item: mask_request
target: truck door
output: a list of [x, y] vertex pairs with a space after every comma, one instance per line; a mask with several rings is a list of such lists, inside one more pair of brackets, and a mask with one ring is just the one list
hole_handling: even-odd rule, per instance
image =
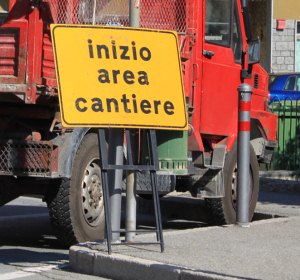
[[241, 71], [241, 54], [242, 46], [241, 33], [237, 9], [237, 3], [232, 0], [205, 0], [203, 25], [204, 24], [203, 48], [202, 53], [203, 59], [201, 113], [200, 129], [201, 134], [229, 136], [237, 131], [237, 115], [238, 93], [237, 88], [241, 81], [240, 77]]

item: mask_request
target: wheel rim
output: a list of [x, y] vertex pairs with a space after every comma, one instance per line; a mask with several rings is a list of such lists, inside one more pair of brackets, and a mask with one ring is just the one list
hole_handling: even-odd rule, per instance
[[[237, 163], [234, 167], [232, 174], [231, 183], [231, 195], [232, 205], [235, 210], [236, 210], [237, 204]], [[251, 202], [253, 190], [253, 185], [252, 172], [250, 169], [250, 193], [249, 202]]]
[[233, 208], [236, 209], [237, 193], [237, 166], [236, 164], [233, 170], [231, 184], [231, 196]]
[[82, 206], [84, 217], [87, 223], [91, 226], [96, 226], [102, 221], [100, 216], [103, 209], [103, 195], [101, 179], [101, 172], [99, 164], [97, 159], [93, 159], [87, 166], [84, 172], [82, 183], [81, 195], [82, 197]]

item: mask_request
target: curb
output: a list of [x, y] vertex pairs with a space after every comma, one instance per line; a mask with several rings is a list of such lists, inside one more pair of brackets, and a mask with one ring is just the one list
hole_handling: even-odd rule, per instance
[[284, 180], [289, 180], [300, 181], [300, 171], [279, 170], [272, 170], [270, 171], [260, 171], [259, 174], [260, 177], [263, 178], [277, 179]]
[[275, 192], [296, 193], [300, 194], [300, 184], [299, 173], [294, 171], [266, 171], [262, 172], [261, 170], [260, 175], [260, 189], [264, 191]]
[[[109, 255], [106, 248], [106, 243], [92, 242], [88, 242], [72, 246], [69, 248], [69, 260], [72, 270], [79, 273], [97, 276], [115, 280], [162, 280], [160, 279], [169, 280], [240, 280], [242, 277], [237, 277], [226, 274], [216, 273], [209, 271], [199, 270], [178, 265], [132, 256], [119, 253], [113, 253]], [[290, 218], [280, 218], [270, 220], [258, 221], [251, 223], [254, 225], [277, 223], [284, 223], [292, 219]], [[220, 227], [211, 227], [209, 228], [195, 229], [196, 232], [201, 231], [201, 232]], [[171, 234], [175, 234], [168, 231], [165, 235]], [[235, 225], [230, 225], [227, 227], [231, 227]]]
[[220, 280], [235, 280], [240, 278], [223, 275], [203, 272], [183, 267], [135, 257], [122, 255], [117, 253], [113, 253], [110, 255], [104, 252], [98, 251], [96, 254], [94, 249], [87, 248], [80, 244], [71, 247], [69, 251], [69, 257], [70, 265], [75, 272], [103, 277], [116, 280], [118, 279], [123, 280], [138, 280], [142, 279], [157, 280], [213, 280], [211, 279]]

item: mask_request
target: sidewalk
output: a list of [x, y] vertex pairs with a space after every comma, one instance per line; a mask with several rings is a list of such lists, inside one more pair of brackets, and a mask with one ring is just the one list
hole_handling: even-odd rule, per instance
[[[158, 245], [130, 246], [113, 246], [113, 255], [106, 254], [106, 246], [91, 243], [70, 247], [70, 263], [72, 268], [79, 272], [101, 276], [113, 279], [149, 279], [153, 280], [164, 279], [182, 280], [193, 279], [281, 279], [300, 279], [300, 246], [299, 242], [300, 230], [300, 217], [293, 217], [259, 221], [252, 223], [250, 228], [246, 229], [235, 226], [223, 227], [216, 227], [170, 232], [164, 233], [165, 245], [165, 253], [160, 253]], [[143, 237], [144, 242], [150, 237]]]
[[[269, 212], [274, 217], [278, 215], [282, 217], [256, 221], [251, 223], [250, 228], [242, 228], [234, 225], [222, 227], [209, 227], [171, 231], [164, 231], [165, 253], [160, 253], [160, 245], [112, 245], [113, 253], [108, 256], [106, 245], [92, 242], [77, 245], [70, 248], [70, 265], [77, 272], [101, 276], [111, 279], [149, 279], [153, 280], [164, 279], [181, 280], [198, 279], [300, 279], [300, 197], [298, 193], [289, 194], [267, 192], [263, 191], [258, 207], [260, 213]], [[154, 242], [156, 237], [152, 234], [138, 236], [139, 241]]]

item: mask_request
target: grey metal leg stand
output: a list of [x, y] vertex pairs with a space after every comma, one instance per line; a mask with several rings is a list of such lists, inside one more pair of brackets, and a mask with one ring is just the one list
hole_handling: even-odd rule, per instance
[[[104, 202], [106, 233], [108, 254], [111, 254], [112, 250], [112, 236], [111, 217], [109, 193], [108, 180], [108, 170], [115, 170], [120, 169], [133, 171], [144, 170], [150, 172], [150, 176], [152, 188], [156, 226], [155, 230], [156, 234], [157, 242], [153, 243], [144, 242], [140, 243], [133, 243], [136, 244], [160, 244], [161, 252], [164, 252], [164, 246], [162, 224], [160, 207], [159, 196], [157, 186], [156, 171], [159, 170], [159, 164], [157, 150], [157, 143], [155, 130], [146, 130], [147, 138], [147, 144], [149, 159], [149, 165], [140, 165], [134, 164], [132, 151], [130, 130], [126, 129], [125, 132], [127, 147], [127, 163], [122, 165], [111, 164], [108, 160], [108, 152], [105, 134], [105, 129], [98, 129], [99, 140], [102, 183]], [[134, 232], [147, 232], [137, 230]], [[127, 244], [125, 241], [120, 244]]]

